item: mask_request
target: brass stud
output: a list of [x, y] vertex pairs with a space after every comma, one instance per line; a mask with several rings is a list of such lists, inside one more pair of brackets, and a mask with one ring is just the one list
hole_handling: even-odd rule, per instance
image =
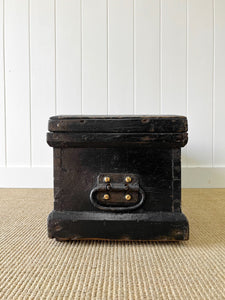
[[132, 179], [130, 176], [127, 176], [125, 179], [126, 182], [129, 183], [133, 180]]
[[104, 182], [109, 183], [110, 181], [110, 177], [106, 176], [105, 178], [104, 176]]
[[130, 194], [126, 194], [125, 197], [125, 199], [129, 201], [130, 199], [131, 201], [131, 195]]
[[103, 198], [104, 200], [108, 200], [110, 198], [109, 195], [110, 194], [104, 194]]

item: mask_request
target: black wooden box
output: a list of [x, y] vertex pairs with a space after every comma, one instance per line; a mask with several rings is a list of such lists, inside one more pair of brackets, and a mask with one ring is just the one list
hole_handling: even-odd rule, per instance
[[181, 211], [181, 149], [187, 142], [187, 118], [182, 116], [56, 116], [50, 118], [47, 139], [48, 144], [54, 148], [54, 209], [48, 217], [48, 237], [60, 240], [93, 239], [132, 240], [149, 240], [166, 241], [187, 240], [189, 235], [189, 228], [187, 219]]

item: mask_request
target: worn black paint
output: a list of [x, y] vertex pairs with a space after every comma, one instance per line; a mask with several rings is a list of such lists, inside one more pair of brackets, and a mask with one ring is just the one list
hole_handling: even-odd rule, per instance
[[[180, 163], [181, 147], [187, 143], [187, 122], [186, 117], [172, 116], [106, 117], [60, 116], [50, 118], [47, 140], [50, 146], [54, 147], [54, 210], [48, 217], [48, 229], [49, 237], [60, 240], [69, 239], [112, 239], [135, 240], [188, 240], [188, 223], [186, 218], [181, 212], [181, 168]], [[90, 193], [96, 187], [98, 175], [108, 173], [121, 173], [122, 178], [128, 174], [135, 174], [138, 179], [138, 184], [144, 192], [144, 199], [143, 204], [134, 210], [121, 212], [120, 208], [126, 204], [121, 204], [116, 211], [114, 206], [112, 210], [96, 207], [90, 200]], [[117, 189], [123, 196], [124, 190]], [[96, 197], [101, 197], [100, 193]], [[121, 186], [124, 184], [122, 179]]]

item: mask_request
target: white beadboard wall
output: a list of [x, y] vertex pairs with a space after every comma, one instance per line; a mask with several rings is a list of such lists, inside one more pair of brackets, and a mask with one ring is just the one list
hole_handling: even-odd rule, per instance
[[54, 0], [0, 0], [0, 187], [51, 187], [53, 182], [52, 169], [52, 150], [46, 143], [47, 123], [49, 116], [57, 114], [180, 114], [189, 116], [189, 144], [182, 150], [183, 174], [183, 187], [225, 187], [225, 5], [225, 0]]

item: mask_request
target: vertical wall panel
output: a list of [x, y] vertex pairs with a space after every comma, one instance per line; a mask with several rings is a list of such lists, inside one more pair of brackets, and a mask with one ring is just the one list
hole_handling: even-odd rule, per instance
[[159, 113], [160, 107], [159, 91], [160, 85], [159, 87], [160, 55], [160, 49], [159, 32], [160, 28], [159, 24], [160, 18], [160, 8], [159, 1], [151, 0], [135, 0], [134, 23], [134, 34], [135, 38], [134, 43], [135, 55], [134, 59], [135, 69], [135, 85], [134, 94], [135, 104], [134, 111], [138, 114], [150, 114]]
[[172, 0], [170, 1], [162, 1], [162, 45], [161, 43], [162, 51], [162, 91], [162, 113], [169, 114], [179, 114], [186, 115], [186, 0]]
[[188, 9], [189, 13], [189, 23], [188, 54], [188, 105], [189, 127], [189, 135], [190, 137], [188, 147], [188, 163], [192, 166], [212, 166], [212, 116], [213, 74], [213, 9], [212, 11], [213, 4], [212, 0], [189, 0], [189, 5]]
[[108, 24], [108, 85], [109, 107], [109, 114], [132, 114], [134, 110], [133, 95], [133, 74], [134, 76], [133, 67], [133, 58], [134, 60], [133, 49], [134, 44], [133, 35], [133, 0], [108, 0], [109, 17]]
[[[9, 182], [9, 186], [15, 184], [18, 172], [22, 174], [17, 186], [25, 186], [20, 182], [33, 182], [26, 179], [28, 174], [50, 174], [50, 168], [46, 167], [52, 165], [52, 150], [46, 143], [47, 120], [51, 114], [152, 114], [156, 113], [188, 115], [189, 125], [189, 142], [182, 152], [183, 165], [189, 167], [186, 173], [188, 186], [223, 186], [225, 168], [225, 140], [224, 136], [225, 114], [225, 0], [219, 0], [72, 0], [0, 0], [0, 165], [1, 177], [14, 178], [14, 183]], [[42, 186], [44, 176], [40, 181]]]
[[5, 92], [4, 69], [4, 5], [3, 0], [0, 0], [0, 142], [0, 166], [5, 166], [5, 115], [5, 111], [4, 107], [5, 105]]
[[81, 113], [81, 0], [57, 0], [56, 3], [56, 84], [57, 114], [74, 114]]
[[225, 0], [215, 0], [215, 54], [215, 84], [214, 99], [215, 103], [214, 108], [215, 109], [214, 114], [214, 150], [214, 166], [225, 166], [225, 139], [224, 135], [225, 123]]
[[83, 0], [82, 31], [82, 86], [83, 114], [107, 114], [107, 0]]
[[51, 162], [52, 150], [47, 146], [46, 141], [47, 124], [49, 116], [54, 115], [55, 109], [55, 72], [54, 29], [54, 0], [30, 0], [30, 31], [31, 77], [31, 135], [32, 165], [46, 165]]
[[[161, 87], [161, 112], [164, 114], [168, 114], [187, 115], [187, 49], [186, 45], [187, 37], [186, 33], [187, 31], [187, 0], [172, 0], [170, 1], [162, 1], [161, 13], [162, 11], [161, 20], [161, 28], [162, 32], [161, 43], [161, 51], [162, 55], [161, 60], [161, 80], [162, 78]], [[182, 151], [182, 164], [187, 165], [187, 148], [185, 147]]]
[[23, 0], [19, 1], [15, 0], [7, 0], [5, 3], [5, 69], [6, 91], [6, 114], [7, 154], [7, 162], [9, 166], [14, 165], [30, 165], [30, 126], [29, 81], [29, 29], [28, 25], [29, 21], [28, 0]]

